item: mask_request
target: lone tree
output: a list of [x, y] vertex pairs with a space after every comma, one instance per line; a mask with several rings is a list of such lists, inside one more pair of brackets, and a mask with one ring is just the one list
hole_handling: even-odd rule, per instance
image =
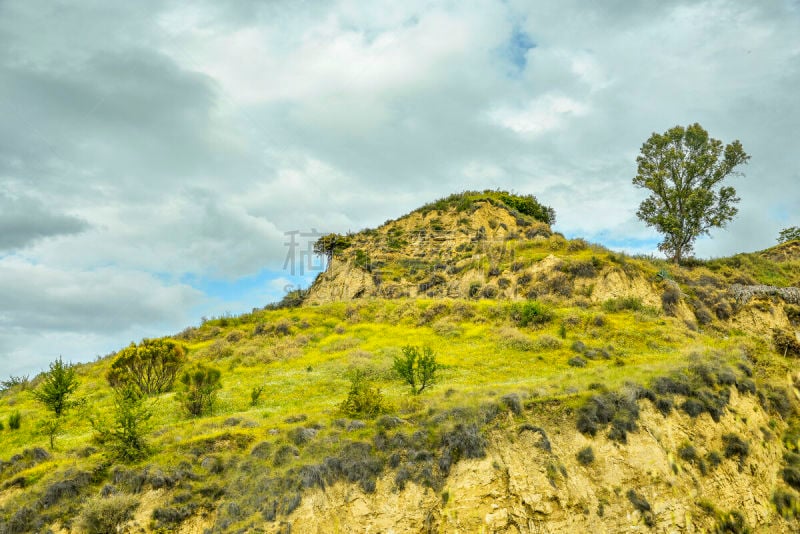
[[437, 381], [436, 372], [440, 367], [436, 360], [433, 350], [427, 346], [422, 349], [409, 345], [402, 348], [403, 357], [396, 356], [394, 360], [393, 369], [405, 383], [411, 387], [412, 394], [417, 395], [434, 384]]
[[349, 237], [334, 233], [330, 233], [322, 236], [314, 243], [313, 248], [314, 253], [320, 255], [325, 256], [328, 264], [329, 264], [334, 255], [350, 247], [351, 241]]
[[655, 133], [642, 145], [641, 154], [637, 158], [638, 170], [632, 184], [652, 191], [651, 195], [642, 202], [636, 215], [649, 226], [656, 228], [665, 237], [658, 247], [676, 263], [680, 262], [685, 254], [691, 252], [695, 239], [702, 234], [708, 234], [711, 228], [723, 227], [738, 213], [735, 205], [739, 200], [733, 187], [720, 185], [728, 175], [740, 175], [734, 169], [750, 160], [738, 139], [723, 147], [722, 142], [709, 136], [707, 131], [696, 123], [687, 127], [676, 126], [661, 134]]
[[789, 242], [795, 240], [800, 240], [800, 227], [794, 226], [783, 229], [779, 232], [778, 243], [780, 244]]
[[48, 372], [44, 373], [44, 378], [39, 389], [32, 391], [32, 396], [54, 414], [55, 418], [61, 417], [65, 411], [74, 404], [69, 399], [78, 387], [78, 382], [73, 365], [64, 363], [60, 356], [59, 359], [50, 364], [50, 368]]

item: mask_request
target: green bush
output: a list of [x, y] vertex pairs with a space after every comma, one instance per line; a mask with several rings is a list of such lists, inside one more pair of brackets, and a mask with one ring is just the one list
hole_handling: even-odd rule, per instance
[[553, 312], [545, 305], [537, 301], [529, 301], [522, 303], [515, 303], [511, 308], [511, 318], [520, 326], [525, 327], [529, 325], [538, 325], [545, 324], [553, 320], [554, 316]]
[[20, 428], [21, 420], [21, 416], [19, 411], [16, 411], [9, 415], [8, 421], [8, 425], [10, 430], [17, 430]]
[[78, 523], [87, 534], [107, 534], [120, 532], [122, 525], [133, 518], [133, 513], [138, 505], [137, 499], [130, 495], [121, 494], [104, 497], [95, 497], [87, 500], [81, 512]]
[[124, 462], [133, 462], [144, 458], [151, 452], [145, 437], [149, 429], [149, 421], [153, 415], [139, 391], [129, 388], [115, 391], [113, 416], [110, 422], [100, 419], [91, 419], [92, 425], [95, 430], [95, 441], [106, 447], [113, 457]]
[[185, 362], [185, 351], [182, 345], [170, 339], [145, 339], [138, 345], [132, 344], [117, 354], [106, 377], [111, 387], [124, 389], [133, 388], [139, 395], [153, 395], [163, 393], [171, 389], [178, 373]]
[[594, 462], [595, 458], [595, 455], [591, 446], [587, 446], [579, 451], [576, 455], [578, 462], [584, 465], [588, 465]]
[[213, 413], [213, 408], [216, 398], [217, 391], [221, 388], [221, 372], [217, 369], [198, 364], [193, 368], [184, 372], [180, 378], [181, 388], [177, 397], [183, 407], [190, 416], [199, 416]]
[[772, 497], [772, 501], [775, 506], [777, 511], [780, 516], [786, 519], [790, 519], [796, 517], [800, 517], [800, 499], [792, 492], [780, 488], [775, 490]]
[[373, 386], [367, 377], [366, 373], [362, 370], [356, 370], [351, 372], [350, 379], [351, 384], [347, 397], [340, 406], [340, 410], [346, 415], [350, 417], [358, 417], [373, 418], [388, 411], [382, 394], [379, 388]]

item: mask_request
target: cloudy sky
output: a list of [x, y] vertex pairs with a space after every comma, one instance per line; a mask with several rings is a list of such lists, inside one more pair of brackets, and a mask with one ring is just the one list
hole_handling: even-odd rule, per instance
[[146, 336], [174, 333], [206, 316], [242, 312], [280, 298], [287, 284], [307, 284], [311, 274], [285, 271], [287, 232], [344, 231], [376, 226], [435, 198], [466, 189], [501, 188], [534, 195], [557, 210], [557, 230], [628, 251], [653, 252], [658, 238], [634, 217], [643, 194], [631, 185], [638, 149], [650, 133], [697, 121], [725, 143], [739, 138], [752, 158], [743, 177], [731, 180], [742, 200], [737, 221], [696, 244], [699, 257], [715, 256], [770, 247], [780, 228], [800, 224], [800, 101], [800, 3], [796, 0], [679, 2], [487, 1], [327, 2], [323, 1], [153, 2], [0, 0], [0, 377], [37, 371], [57, 356], [84, 362]]

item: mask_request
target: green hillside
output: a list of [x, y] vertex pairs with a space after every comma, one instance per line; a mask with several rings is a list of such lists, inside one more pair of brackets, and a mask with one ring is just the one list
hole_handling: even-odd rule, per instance
[[[355, 234], [308, 293], [240, 316], [215, 318], [170, 337], [185, 350], [184, 370], [199, 362], [221, 371], [221, 384], [211, 414], [190, 417], [182, 403], [180, 378], [169, 392], [144, 397], [143, 406], [153, 414], [143, 427], [147, 448], [143, 457], [130, 462], [119, 456], [101, 430], [112, 426], [116, 396], [106, 377], [117, 355], [76, 366], [79, 385], [51, 449], [42, 423], [53, 417], [33, 395], [44, 379], [8, 381], [0, 401], [0, 533], [54, 530], [102, 532], [119, 525], [123, 531], [289, 532], [293, 514], [311, 492], [347, 483], [366, 495], [382, 491], [386, 483], [397, 493], [416, 486], [442, 500], [444, 511], [451, 496], [448, 480], [458, 463], [484, 458], [502, 435], [519, 436], [527, 429], [540, 436], [536, 446], [549, 451], [554, 432], [624, 449], [630, 436], [639, 436], [639, 413], [715, 423], [725, 419], [732, 398], [750, 398], [770, 419], [761, 437], [786, 451], [770, 469], [776, 481], [768, 489], [775, 503], [771, 518], [787, 529], [797, 524], [800, 426], [792, 381], [800, 355], [800, 301], [779, 289], [800, 285], [800, 259], [791, 247], [677, 266], [649, 258], [633, 258], [551, 232], [552, 212], [529, 197], [474, 193], [438, 201], [378, 229]], [[434, 386], [415, 396], [392, 368], [407, 346], [431, 348], [439, 365]], [[697, 501], [695, 513], [706, 526], [737, 523], [729, 505]], [[543, 468], [553, 487], [567, 483], [568, 471], [583, 469], [572, 457], [554, 455]], [[692, 459], [686, 451], [670, 450], [676, 470], [712, 469], [713, 460]], [[333, 289], [367, 278], [376, 292], [332, 298]], [[426, 240], [422, 249], [408, 234], [420, 224], [430, 234], [464, 235], [464, 239]], [[719, 446], [718, 460], [744, 463], [744, 456]], [[743, 299], [731, 286], [771, 285]], [[621, 490], [605, 502], [628, 506], [635, 500]], [[633, 503], [645, 524], [663, 516]], [[372, 410], [358, 411], [344, 401], [354, 394]], [[486, 248], [473, 238], [482, 229], [493, 238]], [[447, 531], [434, 513], [430, 531]], [[9, 429], [9, 416], [19, 413], [19, 429]], [[380, 293], [390, 282], [403, 290]], [[386, 247], [389, 236], [406, 242]]]

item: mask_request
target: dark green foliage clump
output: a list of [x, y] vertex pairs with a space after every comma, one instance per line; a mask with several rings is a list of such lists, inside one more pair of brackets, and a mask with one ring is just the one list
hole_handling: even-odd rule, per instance
[[554, 317], [552, 310], [544, 304], [537, 301], [525, 301], [527, 302], [514, 304], [511, 308], [511, 318], [520, 326], [525, 327], [531, 325], [538, 325], [545, 324], [551, 321]]
[[595, 458], [594, 452], [591, 446], [587, 446], [579, 451], [576, 455], [578, 462], [584, 465], [588, 465], [594, 462]]
[[800, 500], [795, 493], [779, 488], [772, 494], [772, 501], [775, 506], [777, 511], [780, 516], [786, 519], [790, 519], [800, 517]]
[[[680, 409], [692, 417], [696, 417], [703, 413], [708, 413], [715, 422], [719, 421], [727, 406], [730, 398], [730, 386], [739, 385], [739, 379], [731, 369], [721, 364], [698, 363], [689, 367], [682, 372], [675, 373], [669, 376], [658, 377], [652, 381], [652, 390], [660, 396], [675, 395], [680, 395], [687, 398], [679, 405]], [[658, 399], [655, 404], [661, 410]]]
[[587, 365], [587, 361], [583, 358], [579, 356], [574, 356], [567, 361], [568, 365], [572, 367], [584, 367]]
[[634, 489], [629, 489], [626, 495], [628, 499], [634, 507], [637, 510], [641, 513], [644, 521], [647, 526], [652, 527], [655, 525], [655, 518], [651, 510], [651, 506], [644, 496], [638, 493]]
[[441, 436], [441, 442], [442, 454], [440, 458], [439, 465], [441, 470], [445, 475], [449, 473], [451, 465], [462, 459], [469, 459], [482, 458], [485, 456], [486, 440], [482, 435], [475, 424], [466, 425], [458, 422], [451, 430], [443, 432]]
[[758, 393], [761, 405], [767, 410], [771, 410], [778, 413], [782, 418], [787, 419], [794, 411], [794, 404], [791, 399], [790, 395], [785, 388], [773, 386], [767, 383]]
[[781, 472], [782, 477], [786, 483], [795, 489], [800, 490], [800, 453], [796, 453], [785, 451], [784, 458], [785, 465]]
[[721, 512], [717, 512], [716, 517], [717, 521], [716, 532], [735, 534], [748, 534], [751, 532], [749, 527], [746, 524], [743, 515], [737, 511], [731, 511], [726, 513]]
[[8, 421], [8, 425], [10, 430], [18, 430], [21, 425], [21, 415], [18, 410], [9, 415]]
[[738, 457], [741, 464], [749, 454], [749, 443], [733, 433], [729, 433], [722, 436], [723, 446], [723, 451], [726, 458]]
[[593, 396], [579, 409], [577, 427], [580, 432], [594, 436], [599, 430], [611, 423], [612, 428], [608, 435], [610, 439], [624, 443], [627, 441], [627, 432], [637, 430], [636, 420], [639, 416], [639, 408], [634, 396], [614, 392], [610, 392]]
[[515, 393], [511, 393], [503, 396], [500, 400], [504, 406], [506, 406], [513, 414], [518, 415], [522, 414], [522, 404], [519, 395]]
[[695, 448], [690, 444], [683, 444], [678, 450], [678, 456], [683, 460], [692, 463], [696, 462], [698, 460], [698, 456]]
[[180, 379], [181, 389], [178, 395], [179, 401], [189, 415], [196, 417], [212, 413], [217, 392], [221, 387], [221, 372], [217, 369], [200, 364], [196, 364], [193, 368], [184, 372]]

